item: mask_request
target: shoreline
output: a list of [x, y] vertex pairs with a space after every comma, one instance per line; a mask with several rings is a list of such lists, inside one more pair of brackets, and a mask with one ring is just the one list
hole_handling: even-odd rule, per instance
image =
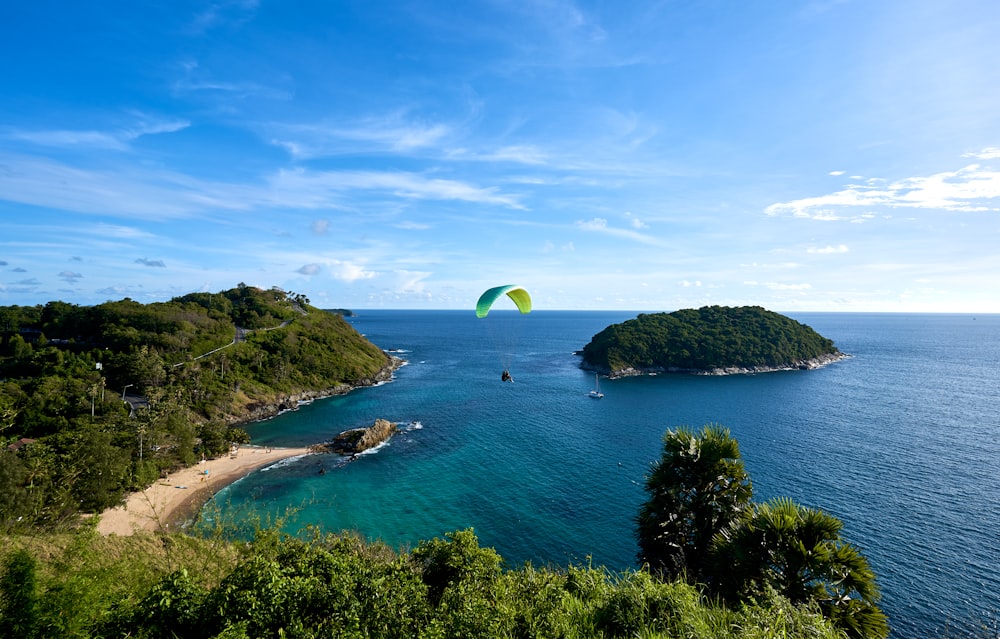
[[113, 507], [101, 513], [96, 529], [103, 537], [114, 534], [121, 536], [131, 535], [138, 531], [168, 531], [180, 529], [183, 523], [193, 518], [205, 503], [223, 488], [257, 470], [283, 460], [313, 453], [308, 447], [278, 448], [255, 446], [239, 447], [236, 454], [203, 461], [192, 466], [169, 474], [145, 489], [129, 494], [124, 505]]
[[664, 374], [698, 375], [706, 376], [748, 375], [777, 372], [801, 370], [815, 370], [851, 357], [851, 355], [839, 351], [810, 359], [797, 361], [775, 366], [740, 366], [720, 367], [709, 369], [694, 369], [656, 366], [650, 367], [631, 367], [623, 369], [613, 370], [588, 365], [585, 361], [580, 364], [581, 369], [605, 375], [610, 379], [617, 379], [629, 377]]

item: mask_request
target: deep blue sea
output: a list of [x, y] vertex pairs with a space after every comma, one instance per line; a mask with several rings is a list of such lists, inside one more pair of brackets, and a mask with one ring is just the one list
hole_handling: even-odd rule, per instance
[[[643, 499], [643, 476], [660, 454], [663, 433], [669, 428], [721, 423], [737, 438], [759, 502], [779, 495], [830, 512], [844, 521], [844, 537], [862, 550], [878, 575], [894, 638], [996, 636], [1000, 605], [1000, 315], [787, 313], [830, 339], [850, 358], [818, 370], [720, 377], [672, 375], [601, 380], [602, 400], [587, 398], [595, 377], [581, 370], [576, 352], [604, 327], [637, 316], [634, 312], [536, 312], [520, 317], [510, 341], [497, 340], [483, 325], [498, 313], [478, 321], [471, 311], [361, 311], [349, 321], [374, 343], [407, 359], [393, 382], [320, 401], [247, 428], [256, 444], [307, 445], [385, 417], [403, 428], [388, 444], [349, 463], [330, 455], [313, 455], [252, 474], [221, 492], [216, 501], [231, 518], [246, 510], [275, 515], [297, 507], [290, 528], [316, 525], [326, 530], [350, 529], [400, 548], [472, 526], [483, 545], [495, 547], [511, 566], [594, 561], [616, 570], [637, 566], [633, 519]], [[515, 383], [501, 383], [499, 374], [508, 361]]]

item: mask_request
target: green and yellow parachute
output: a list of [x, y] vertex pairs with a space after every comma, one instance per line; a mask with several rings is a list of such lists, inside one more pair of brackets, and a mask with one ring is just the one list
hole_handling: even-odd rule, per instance
[[528, 291], [521, 286], [515, 285], [504, 285], [491, 288], [484, 292], [480, 297], [476, 305], [476, 314], [477, 318], [485, 318], [496, 301], [505, 295], [512, 300], [521, 314], [526, 314], [531, 311], [532, 303]]
[[[504, 285], [488, 289], [480, 297], [476, 305], [476, 316], [485, 329], [499, 357], [504, 373], [504, 381], [514, 381], [507, 375], [513, 360], [514, 355], [517, 351], [518, 342], [525, 320], [522, 316], [528, 314], [532, 309], [531, 297], [526, 289], [518, 285]], [[495, 314], [487, 318], [494, 304], [506, 297], [512, 301], [519, 313], [511, 313], [507, 302], [503, 301]]]

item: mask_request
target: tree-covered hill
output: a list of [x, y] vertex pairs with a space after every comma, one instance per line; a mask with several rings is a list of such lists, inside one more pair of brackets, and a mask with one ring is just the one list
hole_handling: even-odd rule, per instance
[[99, 510], [117, 502], [125, 490], [145, 486], [165, 471], [229, 449], [230, 442], [246, 438], [237, 425], [275, 413], [297, 399], [341, 392], [389, 376], [394, 363], [390, 357], [355, 331], [340, 315], [312, 307], [304, 296], [242, 285], [217, 293], [193, 293], [161, 303], [143, 304], [127, 299], [87, 307], [54, 301], [44, 305], [0, 307], [0, 521], [53, 522], [72, 515], [78, 510]]
[[740, 307], [707, 306], [697, 309], [687, 309], [669, 313], [643, 314], [634, 319], [608, 327], [596, 335], [582, 350], [583, 367], [616, 375], [664, 371], [697, 372], [736, 372], [808, 367], [843, 357], [831, 340], [823, 337], [807, 326], [780, 314], [756, 306]]

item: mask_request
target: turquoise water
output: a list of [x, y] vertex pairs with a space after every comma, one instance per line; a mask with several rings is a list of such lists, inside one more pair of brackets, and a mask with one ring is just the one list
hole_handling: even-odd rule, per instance
[[506, 359], [470, 311], [363, 311], [351, 323], [383, 349], [399, 349], [408, 362], [388, 384], [321, 401], [248, 428], [256, 444], [303, 445], [325, 440], [346, 429], [368, 425], [379, 417], [399, 422], [403, 429], [387, 445], [352, 462], [333, 456], [311, 456], [248, 476], [216, 497], [228, 517], [249, 507], [258, 513], [280, 513], [290, 506], [300, 508], [290, 527], [314, 524], [326, 530], [349, 529], [403, 548], [457, 529], [474, 527], [482, 544], [495, 547], [511, 565], [592, 561], [617, 569], [635, 566], [634, 516], [645, 496], [641, 487], [646, 470], [659, 457], [662, 435], [667, 428], [721, 422], [737, 437], [759, 501], [780, 495], [833, 513], [845, 522], [844, 537], [861, 548], [876, 569], [895, 637], [963, 636], [996, 619], [1000, 588], [1000, 424], [1000, 315], [788, 314], [830, 338], [851, 358], [819, 370], [722, 377], [664, 375], [601, 381], [602, 401], [587, 398], [594, 376], [579, 369], [576, 351], [607, 325], [635, 317], [635, 312], [535, 312], [521, 318], [509, 364], [516, 383], [502, 384], [498, 378]]

